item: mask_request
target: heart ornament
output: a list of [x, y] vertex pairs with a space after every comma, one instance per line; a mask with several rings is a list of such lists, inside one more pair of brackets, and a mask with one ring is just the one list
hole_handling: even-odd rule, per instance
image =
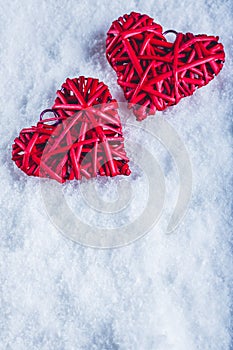
[[[218, 42], [219, 37], [204, 35], [195, 35], [191, 33], [184, 34], [173, 31], [168, 31], [164, 33], [162, 27], [154, 22], [149, 16], [133, 12], [129, 15], [126, 15], [113, 22], [107, 34], [106, 47], [106, 55], [110, 64], [116, 72], [118, 77], [118, 84], [122, 87], [125, 97], [129, 103], [129, 108], [133, 108], [133, 112], [138, 120], [142, 120], [151, 114], [155, 114], [156, 110], [162, 111], [168, 107], [176, 104], [184, 97], [192, 95], [196, 89], [206, 85], [219, 73], [223, 66], [225, 58], [224, 49], [222, 44]], [[176, 38], [174, 42], [170, 42], [166, 40], [165, 35], [169, 32], [176, 34]]]
[[[41, 119], [36, 126], [29, 128], [23, 129], [15, 140], [12, 149], [12, 159], [20, 169], [30, 176], [48, 177], [62, 183], [68, 180], [76, 179], [80, 180], [83, 176], [89, 179], [98, 175], [105, 176], [130, 175], [130, 170], [128, 164], [129, 160], [124, 149], [124, 141], [117, 103], [112, 97], [107, 86], [96, 79], [81, 77], [68, 80], [62, 85], [62, 89], [57, 91], [57, 97], [51, 110], [45, 110], [41, 115]], [[54, 112], [54, 117], [43, 120], [43, 114], [48, 111]]]

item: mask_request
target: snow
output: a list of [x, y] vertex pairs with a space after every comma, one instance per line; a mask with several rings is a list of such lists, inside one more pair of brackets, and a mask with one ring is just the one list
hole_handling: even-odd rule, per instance
[[[0, 186], [1, 190], [0, 291], [0, 349], [15, 350], [74, 349], [203, 350], [225, 350], [231, 348], [231, 297], [232, 267], [230, 205], [232, 195], [231, 180], [232, 165], [231, 154], [232, 139], [230, 133], [231, 120], [232, 74], [232, 6], [230, 1], [211, 0], [183, 1], [139, 1], [133, 0], [112, 2], [105, 0], [87, 1], [35, 0], [6, 2], [1, 0], [0, 82], [1, 90], [1, 133]], [[151, 140], [145, 143], [159, 162], [165, 177], [166, 193], [165, 206], [159, 221], [149, 233], [132, 244], [116, 249], [95, 249], [82, 246], [64, 237], [49, 219], [41, 195], [41, 182], [36, 178], [30, 178], [16, 168], [11, 159], [11, 144], [22, 128], [35, 124], [41, 111], [52, 105], [56, 91], [66, 78], [81, 75], [97, 77], [108, 85], [114, 97], [124, 102], [122, 90], [117, 86], [115, 74], [105, 59], [105, 35], [112, 21], [122, 14], [137, 11], [150, 15], [166, 29], [172, 28], [179, 31], [219, 35], [226, 52], [226, 62], [222, 71], [216, 79], [189, 98], [184, 99], [176, 106], [161, 114], [171, 125], [186, 145], [192, 165], [193, 187], [189, 210], [178, 228], [170, 236], [164, 233], [175, 204], [178, 188], [176, 167], [169, 154], [157, 140]], [[134, 201], [123, 219], [134, 216], [144, 206], [145, 179], [138, 169], [137, 175], [129, 177], [129, 182], [137, 189]], [[105, 200], [114, 201], [117, 197], [115, 189], [120, 179], [98, 179], [96, 189]], [[78, 186], [74, 183], [62, 186], [71, 210], [77, 210]], [[96, 216], [88, 219], [89, 210], [83, 207], [83, 220], [97, 220], [97, 224], [116, 225]], [[140, 140], [144, 135], [125, 126], [125, 134]], [[103, 196], [103, 185], [109, 195]], [[132, 164], [132, 169], [137, 169], [138, 164]]]

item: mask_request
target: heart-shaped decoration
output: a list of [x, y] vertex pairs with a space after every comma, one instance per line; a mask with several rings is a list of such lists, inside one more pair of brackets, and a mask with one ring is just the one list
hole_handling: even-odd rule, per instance
[[90, 78], [81, 77], [73, 79], [69, 79], [62, 85], [62, 89], [57, 91], [57, 96], [53, 108], [49, 111], [54, 111], [55, 117], [39, 121], [36, 126], [22, 130], [19, 136], [14, 141], [12, 148], [12, 159], [20, 169], [30, 176], [48, 177], [61, 182], [68, 180], [94, 177], [98, 175], [105, 176], [130, 175], [130, 170], [128, 164], [129, 160], [124, 149], [124, 141], [117, 103], [112, 97], [107, 86], [96, 79]]
[[164, 35], [162, 28], [159, 24], [154, 23], [152, 18], [146, 15], [142, 15], [133, 11], [130, 15], [126, 15], [113, 22], [107, 34], [106, 49], [106, 55], [109, 62], [118, 75], [118, 83], [123, 89], [125, 97], [129, 103], [129, 107], [132, 108], [138, 120], [143, 120], [150, 114], [155, 114], [156, 110], [162, 111], [169, 106], [177, 104], [181, 98], [192, 95], [196, 89], [208, 84], [220, 71], [223, 65], [225, 57], [223, 45], [218, 42], [219, 38], [214, 36], [200, 35], [194, 35], [190, 33], [183, 34], [170, 31], [176, 34], [176, 38], [174, 43], [167, 41]]

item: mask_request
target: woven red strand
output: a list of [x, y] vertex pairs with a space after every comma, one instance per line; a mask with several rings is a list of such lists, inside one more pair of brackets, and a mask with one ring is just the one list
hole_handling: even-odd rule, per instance
[[[29, 128], [23, 129], [20, 134], [14, 141], [12, 148], [12, 159], [20, 169], [30, 176], [48, 177], [63, 183], [67, 180], [80, 179], [83, 177], [90, 178], [98, 175], [105, 176], [130, 175], [130, 170], [128, 164], [129, 160], [124, 149], [124, 141], [120, 119], [117, 109], [118, 107], [116, 100], [113, 99], [106, 85], [96, 79], [91, 78], [87, 78], [81, 77], [73, 79], [69, 79], [62, 85], [62, 89], [57, 91], [57, 97], [52, 109], [55, 115], [54, 117], [39, 121], [36, 126]], [[42, 111], [41, 119], [44, 113]]]
[[129, 108], [133, 108], [134, 113], [138, 120], [143, 120], [150, 114], [155, 114], [156, 110], [162, 111], [169, 106], [177, 104], [182, 98], [193, 94], [195, 90], [209, 83], [220, 71], [223, 65], [225, 57], [223, 45], [218, 42], [219, 38], [214, 36], [186, 34], [177, 33], [176, 38], [174, 43], [168, 42], [162, 32], [162, 27], [154, 22], [149, 16], [133, 12], [129, 15], [126, 15], [113, 22], [107, 34], [106, 47], [106, 55], [109, 62], [118, 75], [118, 83], [123, 89], [125, 97], [129, 103]]

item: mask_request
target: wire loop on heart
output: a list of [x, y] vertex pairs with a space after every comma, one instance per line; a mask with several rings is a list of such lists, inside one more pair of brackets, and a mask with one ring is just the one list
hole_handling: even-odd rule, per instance
[[42, 121], [43, 120], [43, 116], [47, 113], [52, 112], [53, 113], [55, 118], [59, 118], [59, 116], [57, 112], [55, 111], [57, 110], [51, 109], [46, 109], [42, 111], [40, 115], [40, 120]]
[[173, 30], [168, 30], [164, 32], [163, 33], [164, 36], [171, 33], [176, 35], [179, 33], [177, 31]]

